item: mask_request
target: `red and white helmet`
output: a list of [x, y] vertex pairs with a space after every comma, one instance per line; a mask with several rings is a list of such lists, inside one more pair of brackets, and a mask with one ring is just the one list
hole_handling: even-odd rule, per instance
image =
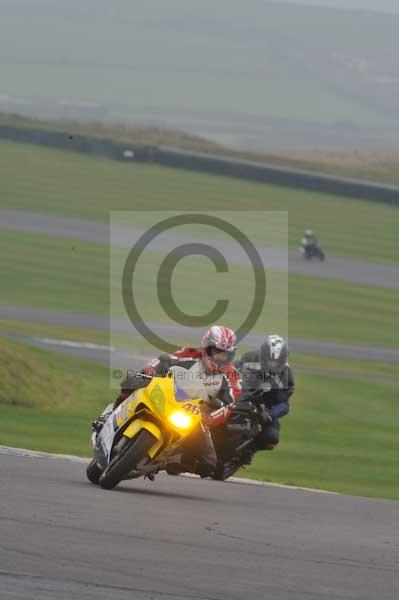
[[236, 349], [236, 335], [231, 329], [224, 327], [215, 325], [205, 332], [202, 338], [201, 345], [202, 360], [209, 371], [220, 371], [222, 368], [231, 363], [234, 357]]

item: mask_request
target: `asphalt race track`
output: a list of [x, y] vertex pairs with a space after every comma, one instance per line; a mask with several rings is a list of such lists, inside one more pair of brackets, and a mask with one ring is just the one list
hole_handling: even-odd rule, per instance
[[[0, 304], [0, 319], [8, 319], [54, 325], [109, 331], [110, 323], [108, 315], [90, 315], [82, 313], [72, 313], [61, 311], [53, 311], [46, 308], [35, 307], [15, 306], [7, 304]], [[289, 337], [290, 351], [305, 354], [318, 354], [322, 356], [335, 356], [343, 358], [351, 358], [359, 360], [372, 360], [393, 363], [399, 362], [399, 348], [390, 348], [353, 344], [343, 344], [326, 341], [295, 338]], [[202, 328], [192, 328], [181, 325], [146, 322], [156, 334], [170, 336], [178, 336], [182, 339], [194, 342], [198, 340], [202, 333]], [[138, 335], [137, 331], [127, 317], [112, 317], [112, 333], [126, 333], [132, 335]], [[258, 346], [264, 339], [262, 335], [250, 333], [245, 338], [245, 343], [249, 345]]]
[[[328, 256], [325, 263], [304, 261], [297, 252], [289, 252], [285, 249], [256, 245], [261, 257], [265, 268], [277, 271], [287, 271], [287, 265], [289, 272], [327, 278], [338, 279], [356, 284], [361, 284], [391, 288], [399, 288], [399, 265], [391, 265], [347, 258]], [[107, 224], [73, 218], [56, 217], [23, 211], [1, 209], [0, 214], [0, 229], [28, 233], [44, 234], [55, 237], [100, 243], [109, 245], [110, 240], [110, 231]], [[146, 229], [120, 226], [113, 226], [111, 243], [124, 247], [131, 247], [145, 233]], [[248, 259], [235, 243], [216, 238], [207, 238], [208, 243], [212, 239], [212, 246], [221, 251], [224, 256], [229, 257], [230, 263], [248, 265]], [[191, 235], [164, 234], [160, 240], [155, 240], [151, 245], [152, 250], [165, 253], [175, 248], [177, 240], [181, 244], [204, 241], [204, 238], [195, 238]]]
[[103, 491], [85, 480], [85, 464], [58, 458], [32, 457], [4, 454], [0, 447], [0, 524], [0, 596], [2, 600], [154, 600], [194, 598], [198, 600], [262, 600], [269, 598], [276, 600], [396, 600], [399, 596], [399, 536], [398, 531], [399, 503], [292, 489], [159, 475], [154, 483], [142, 480], [123, 483], [115, 492]]
[[[20, 342], [29, 344], [49, 351], [67, 354], [78, 359], [88, 360], [113, 369], [118, 367], [124, 374], [128, 370], [136, 369], [140, 370], [145, 363], [154, 357], [153, 356], [137, 353], [124, 349], [98, 345], [90, 343], [80, 342], [73, 342], [69, 340], [59, 340], [50, 338], [30, 337], [10, 334], [1, 336], [10, 338]], [[359, 373], [348, 371], [336, 370], [326, 370], [315, 368], [301, 368], [296, 366], [295, 371], [304, 374], [354, 379], [359, 379]], [[371, 373], [363, 374], [362, 372], [361, 377], [364, 381], [378, 381], [386, 383], [399, 383], [399, 376], [378, 375]]]

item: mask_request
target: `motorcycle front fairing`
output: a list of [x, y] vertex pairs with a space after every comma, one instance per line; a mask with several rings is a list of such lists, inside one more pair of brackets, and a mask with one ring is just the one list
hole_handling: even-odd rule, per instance
[[119, 428], [116, 423], [115, 414], [111, 413], [105, 423], [100, 432], [96, 436], [94, 442], [94, 455], [100, 465], [104, 468], [109, 464], [112, 450], [114, 443], [116, 434]]
[[96, 459], [103, 468], [107, 467], [112, 458], [113, 450], [123, 437], [132, 439], [145, 428], [156, 439], [153, 446], [147, 454], [153, 459], [162, 447], [168, 445], [171, 452], [178, 447], [179, 439], [183, 434], [182, 430], [177, 432], [172, 424], [171, 428], [168, 417], [180, 407], [189, 414], [194, 426], [201, 421], [201, 414], [198, 405], [199, 399], [188, 397], [172, 378], [160, 378], [158, 383], [154, 377], [148, 387], [136, 390], [117, 407], [107, 419], [102, 429], [95, 439], [94, 452]]

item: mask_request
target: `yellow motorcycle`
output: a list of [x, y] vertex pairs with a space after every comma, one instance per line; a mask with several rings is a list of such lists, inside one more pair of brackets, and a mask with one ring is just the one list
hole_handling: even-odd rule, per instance
[[153, 377], [147, 387], [136, 390], [112, 412], [97, 435], [93, 434], [93, 444], [94, 458], [88, 466], [86, 472], [89, 480], [105, 489], [112, 489], [123, 480], [146, 476], [151, 478], [159, 471], [167, 468], [168, 463], [174, 462], [180, 446], [196, 428], [201, 425], [202, 415], [201, 406], [202, 398], [191, 398], [178, 384], [178, 379], [168, 375], [168, 377]]

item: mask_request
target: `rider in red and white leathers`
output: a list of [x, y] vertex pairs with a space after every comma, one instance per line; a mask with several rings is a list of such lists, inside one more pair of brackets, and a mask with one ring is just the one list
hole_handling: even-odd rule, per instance
[[217, 458], [213, 442], [208, 427], [220, 425], [230, 416], [234, 401], [241, 394], [240, 375], [232, 363], [236, 348], [236, 336], [231, 329], [219, 326], [213, 326], [203, 335], [200, 349], [185, 347], [171, 354], [163, 354], [146, 364], [140, 373], [126, 378], [121, 385], [121, 392], [114, 405], [114, 409], [135, 390], [148, 384], [148, 380], [144, 375], [165, 376], [172, 372], [178, 385], [190, 397], [203, 398], [203, 418], [201, 426], [190, 437], [180, 465], [167, 471], [173, 474], [187, 470], [194, 471], [205, 477], [210, 475], [215, 469]]

